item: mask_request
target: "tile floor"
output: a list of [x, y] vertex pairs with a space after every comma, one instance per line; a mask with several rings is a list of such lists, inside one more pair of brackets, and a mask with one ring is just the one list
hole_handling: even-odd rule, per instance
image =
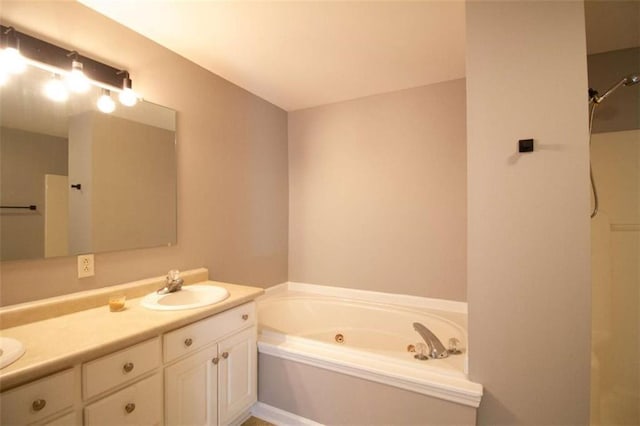
[[273, 424], [256, 417], [252, 416], [244, 422], [241, 426], [275, 426]]

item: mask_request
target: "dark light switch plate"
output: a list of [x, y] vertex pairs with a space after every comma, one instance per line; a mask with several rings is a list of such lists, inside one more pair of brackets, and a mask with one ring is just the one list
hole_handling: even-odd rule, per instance
[[534, 139], [523, 139], [518, 141], [518, 149], [520, 153], [533, 152], [534, 150]]

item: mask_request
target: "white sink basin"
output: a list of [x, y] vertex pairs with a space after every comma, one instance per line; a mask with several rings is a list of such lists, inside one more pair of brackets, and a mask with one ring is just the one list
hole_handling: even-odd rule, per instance
[[181, 290], [173, 293], [164, 294], [150, 293], [141, 300], [141, 306], [153, 310], [183, 310], [201, 307], [217, 303], [224, 300], [229, 297], [229, 292], [223, 287], [196, 284], [196, 285], [183, 286]]
[[0, 368], [2, 368], [9, 365], [20, 358], [25, 352], [25, 348], [23, 344], [17, 340], [8, 337], [4, 337], [0, 336]]

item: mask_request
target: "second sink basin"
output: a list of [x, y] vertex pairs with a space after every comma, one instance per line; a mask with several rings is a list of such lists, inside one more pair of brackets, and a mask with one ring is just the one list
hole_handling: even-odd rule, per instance
[[173, 293], [164, 294], [150, 293], [141, 300], [141, 306], [154, 310], [183, 310], [196, 308], [205, 306], [220, 302], [229, 297], [229, 292], [224, 287], [205, 285], [200, 285], [196, 284], [194, 285], [184, 286], [181, 290]]
[[21, 357], [25, 352], [25, 348], [23, 344], [17, 340], [8, 337], [4, 337], [0, 336], [0, 368], [2, 368], [9, 365]]

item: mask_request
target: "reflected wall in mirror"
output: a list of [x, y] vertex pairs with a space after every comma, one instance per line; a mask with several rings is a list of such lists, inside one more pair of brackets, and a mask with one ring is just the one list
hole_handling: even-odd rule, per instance
[[86, 94], [72, 94], [66, 102], [55, 102], [44, 96], [43, 87], [52, 75], [42, 70], [29, 67], [24, 74], [13, 76], [0, 90], [0, 260], [33, 259], [176, 244], [176, 190], [175, 111], [161, 106], [142, 101], [131, 107], [118, 106], [112, 114], [101, 113], [95, 105], [101, 90], [95, 87]]

